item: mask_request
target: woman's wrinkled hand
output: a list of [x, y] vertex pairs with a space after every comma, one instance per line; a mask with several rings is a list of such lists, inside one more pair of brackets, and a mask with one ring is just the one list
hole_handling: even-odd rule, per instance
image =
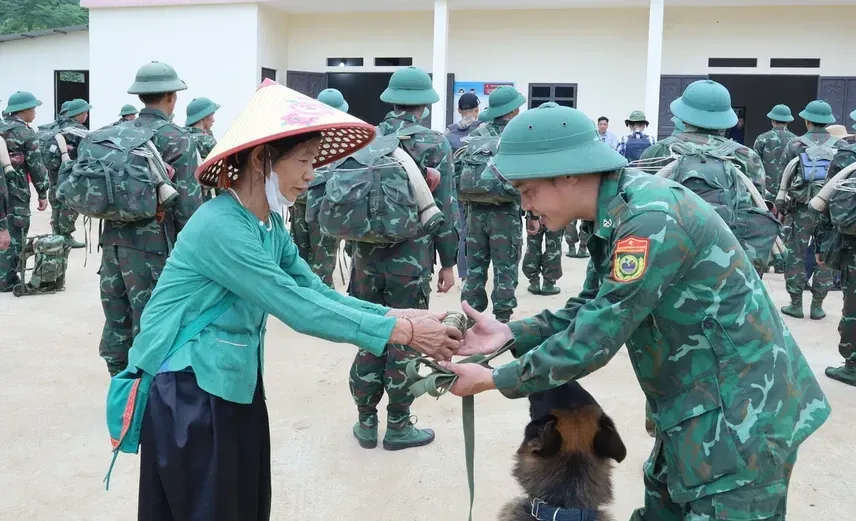
[[444, 324], [432, 316], [425, 316], [414, 318], [398, 318], [396, 325], [390, 338], [390, 342], [408, 345], [422, 354], [440, 361], [451, 359], [459, 347], [462, 336], [458, 329]]

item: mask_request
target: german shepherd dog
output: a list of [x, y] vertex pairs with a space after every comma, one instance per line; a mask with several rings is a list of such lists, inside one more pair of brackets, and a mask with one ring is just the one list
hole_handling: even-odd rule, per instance
[[595, 399], [576, 382], [570, 382], [557, 388], [530, 396], [530, 421], [525, 430], [524, 439], [517, 452], [513, 475], [527, 494], [506, 504], [500, 512], [498, 521], [614, 521], [613, 517], [603, 509], [612, 501], [613, 495], [611, 478], [612, 464], [610, 458], [620, 463], [626, 456], [626, 449], [611, 418], [605, 414]]

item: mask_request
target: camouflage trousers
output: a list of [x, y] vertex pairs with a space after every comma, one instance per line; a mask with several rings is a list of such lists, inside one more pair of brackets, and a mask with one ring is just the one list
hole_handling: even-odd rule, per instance
[[57, 199], [55, 185], [49, 189], [49, 201], [51, 208], [51, 226], [54, 234], [59, 235], [68, 235], [72, 233], [76, 230], [75, 224], [80, 213], [73, 211], [65, 204]]
[[[359, 350], [350, 369], [349, 383], [352, 396], [360, 413], [376, 413], [378, 404], [386, 391], [389, 402], [387, 406], [388, 413], [408, 415], [414, 397], [409, 390], [410, 382], [406, 379], [405, 369], [407, 362], [420, 355], [410, 347], [398, 344], [389, 344], [380, 356], [376, 356], [366, 351]], [[418, 278], [389, 274], [373, 273], [363, 270], [355, 269], [350, 288], [350, 295], [360, 299], [398, 309], [428, 309], [430, 285], [430, 278]]]
[[306, 218], [306, 205], [298, 203], [291, 208], [291, 234], [301, 256], [310, 266], [313, 272], [321, 278], [324, 283], [330, 287], [334, 287], [333, 276], [336, 266], [339, 240], [322, 234], [317, 222], [307, 223]]
[[517, 306], [515, 293], [518, 283], [519, 264], [522, 251], [522, 224], [519, 206], [515, 204], [492, 205], [484, 204], [468, 204], [468, 212], [466, 250], [468, 275], [461, 294], [462, 301], [466, 300], [472, 307], [481, 312], [487, 308], [486, 284], [489, 267], [493, 262], [493, 290], [491, 296], [494, 315], [498, 318], [509, 318]]
[[790, 478], [797, 458], [796, 449], [783, 465], [768, 476], [731, 491], [706, 496], [688, 503], [676, 503], [672, 501], [667, 485], [667, 474], [664, 444], [659, 432], [651, 456], [643, 466], [643, 479], [645, 487], [644, 507], [633, 512], [631, 521], [782, 521], [786, 519], [787, 496]]
[[[818, 224], [816, 214], [805, 204], [797, 203], [786, 216], [785, 226], [790, 228], [787, 234], [785, 261], [785, 268], [786, 288], [791, 297], [792, 301], [801, 302], [804, 288], [806, 283], [806, 273], [805, 258], [808, 246]], [[812, 289], [813, 301], [820, 303], [825, 299], [832, 286], [833, 277], [830, 269], [817, 267], [812, 278]]]
[[840, 337], [839, 352], [846, 361], [856, 363], [856, 240], [853, 240], [853, 248], [846, 248], [842, 253], [843, 258], [842, 265], [842, 278], [841, 278], [844, 302], [841, 320], [838, 327]]
[[166, 262], [166, 255], [151, 253], [120, 246], [104, 245], [102, 251], [102, 260], [99, 272], [100, 278], [100, 293], [105, 320], [99, 351], [100, 356], [104, 359], [111, 376], [127, 368], [129, 351], [140, 327], [140, 318]]
[[7, 217], [7, 226], [11, 240], [10, 244], [6, 251], [0, 252], [0, 291], [9, 291], [19, 281], [18, 268], [21, 252], [25, 244], [30, 224], [30, 215], [10, 214]]
[[467, 204], [463, 202], [459, 201], [459, 216], [461, 225], [461, 229], [459, 235], [459, 239], [457, 261], [458, 272], [459, 278], [466, 279], [468, 275], [468, 268], [466, 248], [466, 242], [468, 233], [467, 212]]
[[531, 281], [542, 275], [545, 282], [555, 282], [562, 276], [561, 255], [562, 250], [561, 241], [565, 230], [553, 232], [542, 226], [538, 233], [531, 235], [527, 235], [526, 251], [523, 260], [522, 270], [525, 276]]
[[579, 242], [581, 247], [585, 247], [590, 236], [587, 232], [582, 229], [578, 230], [578, 225], [581, 225], [581, 221], [575, 220], [568, 225], [565, 230], [565, 239], [568, 246], [572, 251]]

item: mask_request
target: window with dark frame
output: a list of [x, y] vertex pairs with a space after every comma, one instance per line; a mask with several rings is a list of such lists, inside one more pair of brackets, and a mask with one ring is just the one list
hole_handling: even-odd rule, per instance
[[758, 58], [708, 58], [708, 66], [712, 68], [755, 68], [758, 64]]
[[261, 77], [262, 81], [269, 79], [273, 81], [277, 81], [277, 71], [274, 69], [262, 67], [261, 70]]
[[578, 90], [578, 84], [558, 83], [530, 83], [529, 88], [528, 105], [530, 109], [538, 107], [548, 102], [554, 102], [562, 106], [576, 108]]
[[364, 65], [364, 59], [355, 57], [334, 57], [330, 58], [327, 58], [327, 67], [358, 67]]
[[800, 58], [772, 58], [770, 61], [770, 68], [820, 68], [820, 59]]
[[374, 60], [374, 66], [394, 67], [413, 66], [413, 61], [412, 57], [375, 57]]

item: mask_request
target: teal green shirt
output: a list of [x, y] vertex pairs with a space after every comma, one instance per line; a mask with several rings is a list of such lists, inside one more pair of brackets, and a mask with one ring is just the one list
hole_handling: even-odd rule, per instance
[[141, 328], [129, 353], [129, 364], [153, 375], [158, 372], [179, 331], [203, 311], [214, 306], [230, 292], [239, 297], [230, 308], [174, 354], [166, 364], [165, 370], [174, 371], [190, 368], [195, 374], [199, 386], [207, 392], [232, 402], [251, 403], [263, 357], [267, 316], [271, 314], [296, 331], [333, 342], [349, 343], [377, 355], [382, 353], [395, 325], [395, 318], [385, 316], [388, 308], [349, 297], [327, 287], [301, 258], [279, 215], [271, 214], [269, 223], [262, 223], [227, 193], [206, 203], [194, 213], [180, 234], [141, 318]]

